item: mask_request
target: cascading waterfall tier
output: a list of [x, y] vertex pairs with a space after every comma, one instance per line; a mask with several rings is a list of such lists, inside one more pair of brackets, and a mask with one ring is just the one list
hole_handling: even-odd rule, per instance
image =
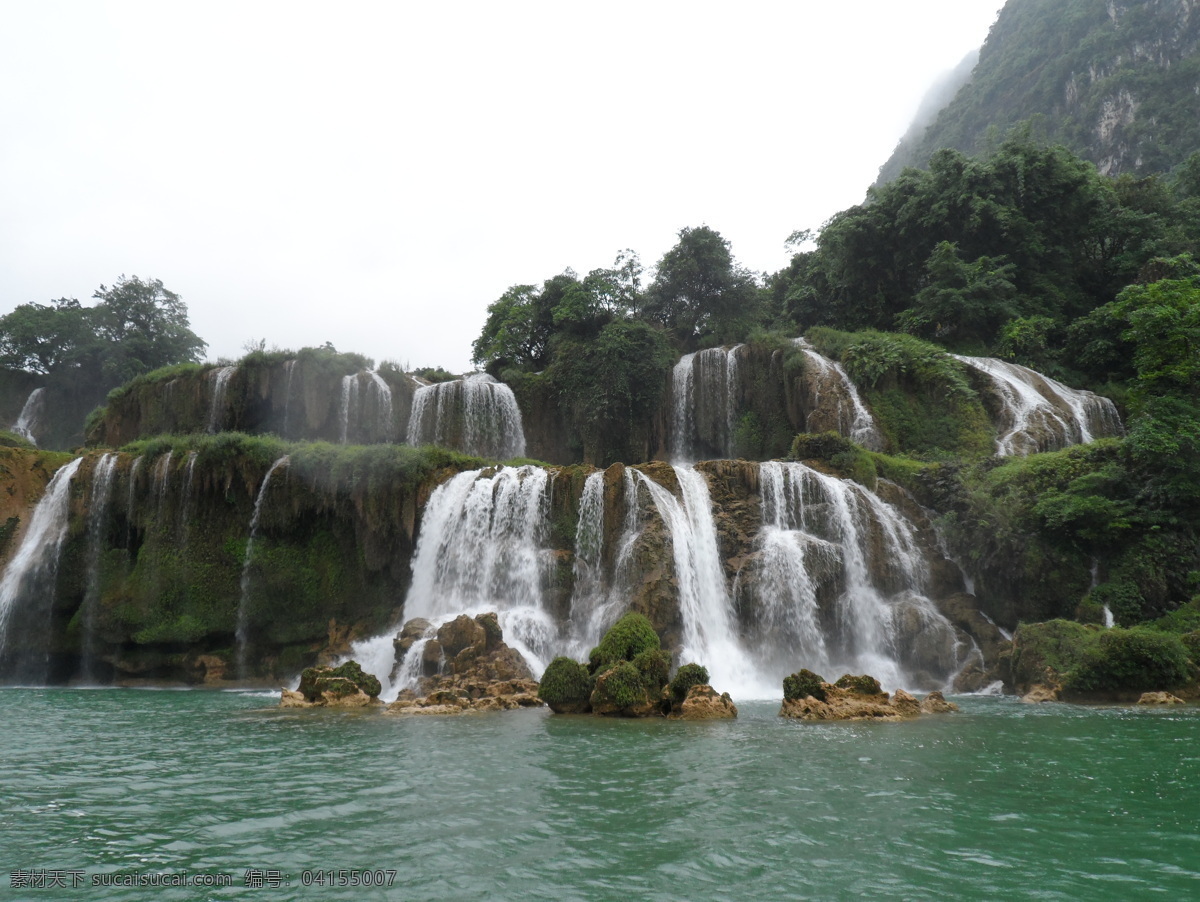
[[821, 355], [802, 337], [795, 341], [804, 353], [807, 365], [805, 379], [808, 395], [808, 410], [804, 431], [815, 433], [833, 430], [872, 450], [879, 451], [883, 449], [882, 435], [856, 387], [840, 363]]
[[45, 398], [45, 389], [41, 387], [32, 390], [24, 404], [16, 422], [11, 428], [13, 432], [31, 442], [36, 447], [38, 443], [35, 436], [44, 412]]
[[265, 475], [254, 504], [240, 582], [240, 594], [237, 612], [236, 639], [236, 663], [239, 680], [247, 677], [247, 657], [249, 641], [249, 607], [251, 588], [253, 549], [258, 536], [261, 514], [271, 480], [276, 471], [290, 462], [290, 458], [285, 455], [274, 462]]
[[511, 389], [486, 374], [474, 374], [463, 379], [423, 386], [415, 392], [407, 433], [407, 443], [411, 445], [435, 444], [478, 456], [502, 460], [524, 456], [526, 446], [520, 410]]
[[1020, 455], [1061, 449], [1070, 445], [1090, 442], [1098, 438], [1123, 435], [1123, 426], [1113, 401], [1088, 391], [1073, 389], [1026, 367], [993, 358], [970, 357], [955, 355], [959, 361], [985, 374], [990, 378], [1001, 406], [996, 447], [998, 455]]
[[394, 410], [391, 388], [377, 372], [364, 370], [343, 377], [339, 409], [340, 441], [344, 445], [352, 441], [365, 444], [389, 442], [395, 440]]
[[683, 635], [679, 657], [680, 663], [699, 662], [708, 668], [713, 684], [740, 697], [763, 697], [773, 694], [739, 640], [736, 621], [721, 561], [709, 491], [704, 477], [693, 468], [678, 465], [673, 468], [680, 487], [679, 499], [644, 474], [637, 472], [640, 484], [649, 494], [670, 535]]
[[683, 463], [699, 460], [732, 456], [738, 409], [737, 357], [741, 344], [728, 349], [711, 348], [686, 355], [679, 360], [673, 369], [671, 388], [671, 413], [668, 445], [672, 460]]
[[[557, 628], [546, 607], [546, 583], [553, 557], [548, 549], [549, 472], [536, 466], [462, 472], [434, 490], [426, 507], [412, 565], [413, 578], [404, 606], [404, 619], [424, 618], [435, 628], [460, 615], [496, 612], [507, 643], [521, 653], [535, 675], [540, 676], [556, 646]], [[418, 667], [402, 665], [401, 673], [419, 673]], [[422, 653], [424, 644], [409, 651], [409, 657]]]
[[0, 673], [6, 678], [40, 683], [45, 681], [49, 667], [49, 641], [51, 613], [55, 597], [59, 556], [67, 533], [69, 519], [70, 483], [84, 458], [76, 458], [58, 470], [50, 481], [43, 496], [35, 507], [17, 552], [8, 564], [0, 581]]
[[105, 533], [118, 460], [117, 453], [106, 453], [99, 458], [93, 471], [91, 489], [87, 513], [87, 547], [86, 586], [82, 607], [83, 632], [80, 669], [82, 680], [86, 683], [96, 682], [96, 627], [100, 597], [101, 578], [100, 567], [101, 554], [105, 546]]
[[226, 400], [228, 384], [237, 370], [237, 366], [224, 366], [211, 371], [210, 377], [212, 384], [207, 429], [208, 433], [213, 434], [222, 430], [227, 410]]
[[937, 689], [948, 683], [966, 661], [968, 648], [928, 596], [925, 575], [930, 570], [908, 520], [894, 507], [856, 483], [826, 475], [798, 463], [767, 462], [759, 467], [763, 525], [756, 553], [738, 575], [736, 590], [740, 609], [745, 612], [761, 666], [778, 675], [803, 666], [831, 677], [843, 671], [870, 672], [887, 685]]

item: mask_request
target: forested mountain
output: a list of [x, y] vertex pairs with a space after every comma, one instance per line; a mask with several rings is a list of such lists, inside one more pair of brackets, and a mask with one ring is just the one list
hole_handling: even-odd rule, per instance
[[1013, 125], [1032, 119], [1036, 137], [1067, 146], [1107, 175], [1158, 173], [1176, 169], [1200, 144], [1200, 4], [1193, 0], [1007, 0], [990, 33], [971, 77], [923, 134], [906, 136], [880, 171], [878, 185], [894, 180], [906, 166], [925, 166], [936, 149], [951, 148], [972, 154], [991, 150]]

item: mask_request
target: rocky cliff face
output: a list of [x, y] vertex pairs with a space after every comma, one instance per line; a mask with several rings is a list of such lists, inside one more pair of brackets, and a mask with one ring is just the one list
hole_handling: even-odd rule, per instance
[[111, 393], [103, 413], [90, 426], [87, 437], [90, 444], [116, 447], [153, 435], [236, 431], [253, 434], [272, 433], [288, 440], [305, 439], [357, 444], [403, 441], [419, 381], [394, 369], [367, 371], [360, 356], [307, 350], [296, 356], [251, 355], [235, 365], [185, 365], [151, 373]]
[[[93, 453], [72, 462], [60, 549], [38, 578], [1, 598], [0, 667], [6, 679], [178, 680], [281, 679], [350, 651], [352, 642], [394, 631], [411, 616], [424, 616], [434, 627], [478, 608], [495, 609], [506, 636], [534, 664], [566, 650], [582, 656], [621, 612], [644, 613], [678, 659], [712, 658], [718, 673], [730, 659], [743, 662], [746, 673], [721, 674], [727, 684], [759, 674], [771, 685], [777, 671], [879, 655], [894, 663], [890, 678], [936, 687], [950, 679], [987, 640], [979, 624], [938, 605], [961, 598], [962, 578], [940, 555], [933, 532], [904, 492], [882, 483], [881, 495], [802, 465], [713, 460], [691, 468], [657, 463], [599, 471], [587, 467], [463, 470], [460, 463], [401, 447], [337, 449], [232, 438], [189, 444], [156, 443], [140, 453]], [[54, 469], [37, 452], [9, 452], [8, 483], [25, 499], [12, 532], [31, 520], [29, 479]], [[812, 591], [779, 595], [774, 581], [788, 574]], [[852, 609], [877, 632], [845, 626]], [[40, 661], [38, 674], [16, 670]]]
[[1035, 118], [1035, 133], [1094, 162], [1102, 174], [1165, 172], [1182, 163], [1200, 144], [1200, 3], [1189, 0], [1008, 0], [990, 33], [970, 79], [922, 135], [905, 139], [880, 171], [879, 184], [892, 180], [905, 166], [924, 166], [933, 151], [946, 146], [971, 154], [986, 150], [992, 135], [1000, 135], [1019, 122]]

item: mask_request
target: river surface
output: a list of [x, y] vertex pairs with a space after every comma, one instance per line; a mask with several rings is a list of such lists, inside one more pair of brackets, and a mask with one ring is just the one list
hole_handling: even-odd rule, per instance
[[[451, 718], [394, 718], [375, 713], [277, 709], [268, 693], [139, 690], [11, 689], [0, 693], [0, 899], [184, 899], [613, 900], [975, 899], [1115, 900], [1200, 898], [1200, 708], [1166, 710], [1025, 705], [1003, 698], [960, 697], [961, 713], [902, 723], [816, 724], [779, 720], [777, 702], [745, 702], [736, 722], [694, 723], [555, 717], [543, 709]], [[228, 887], [102, 886], [100, 882], [164, 879], [230, 880]], [[362, 880], [391, 882], [390, 888], [336, 886]], [[21, 885], [65, 881], [67, 888]]]

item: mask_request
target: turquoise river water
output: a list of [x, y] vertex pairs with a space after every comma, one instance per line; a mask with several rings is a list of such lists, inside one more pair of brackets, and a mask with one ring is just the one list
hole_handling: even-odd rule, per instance
[[[1161, 710], [1024, 705], [1010, 699], [966, 697], [958, 714], [890, 724], [813, 724], [779, 720], [777, 702], [744, 703], [737, 722], [691, 723], [556, 717], [540, 709], [456, 718], [393, 718], [376, 713], [280, 710], [268, 693], [124, 690], [14, 689], [0, 691], [0, 899], [338, 899], [479, 900], [1083, 899], [1200, 898], [1200, 708]], [[138, 880], [229, 882], [228, 886], [119, 885]], [[391, 886], [337, 886], [366, 880]]]

